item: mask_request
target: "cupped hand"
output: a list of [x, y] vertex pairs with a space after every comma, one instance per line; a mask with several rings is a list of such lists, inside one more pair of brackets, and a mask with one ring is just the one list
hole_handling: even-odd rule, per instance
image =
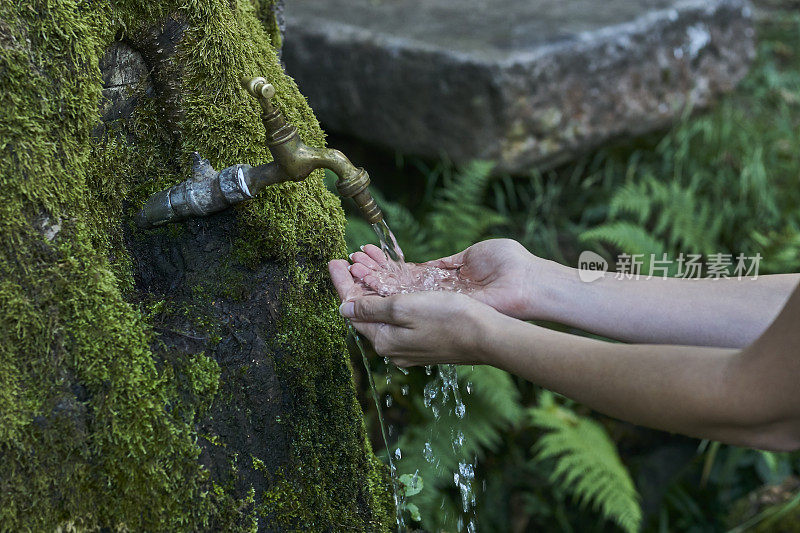
[[373, 293], [381, 296], [422, 291], [442, 291], [469, 292], [474, 289], [474, 284], [460, 275], [458, 269], [442, 268], [428, 264], [405, 263], [401, 266], [390, 262], [379, 248], [371, 244], [363, 247], [363, 251], [354, 253], [350, 257], [353, 262], [350, 271], [363, 288], [365, 293]]
[[376, 352], [380, 355], [391, 358], [396, 365], [403, 367], [449, 363], [462, 364], [484, 364], [485, 360], [483, 345], [489, 325], [501, 315], [489, 306], [465, 295], [446, 291], [429, 291], [395, 295], [384, 297], [374, 295], [351, 297], [357, 284], [350, 271], [348, 262], [343, 259], [329, 262], [329, 268], [333, 282], [343, 302], [340, 308], [341, 314], [350, 319], [355, 328], [371, 341]]
[[[434, 267], [451, 272], [458, 278], [468, 283], [470, 296], [511, 317], [527, 320], [545, 318], [540, 296], [546, 289], [545, 268], [557, 268], [555, 264], [537, 257], [530, 253], [519, 243], [510, 239], [494, 239], [477, 243], [457, 254], [418, 265], [409, 264], [409, 269]], [[352, 253], [351, 258], [354, 263], [350, 268], [351, 274], [380, 294], [386, 283], [385, 276], [378, 275], [385, 267], [387, 260], [382, 251], [374, 245], [366, 245], [361, 252]]]

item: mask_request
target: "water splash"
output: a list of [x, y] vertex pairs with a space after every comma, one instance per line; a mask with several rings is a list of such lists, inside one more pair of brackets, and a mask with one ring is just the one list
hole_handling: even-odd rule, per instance
[[445, 269], [430, 265], [422, 264], [410, 264], [405, 262], [404, 254], [398, 245], [395, 237], [385, 222], [372, 225], [379, 240], [380, 247], [387, 259], [385, 267], [372, 271], [372, 284], [363, 288], [383, 296], [388, 296], [393, 294], [435, 290], [440, 291], [469, 292], [474, 287], [471, 282], [460, 276], [457, 269]]
[[[473, 487], [477, 457], [473, 456], [471, 461], [467, 460], [465, 450], [466, 437], [459, 427], [451, 428], [450, 443], [453, 454], [457, 459], [457, 470], [452, 473], [454, 483], [460, 494], [462, 514], [457, 518], [458, 530], [473, 533], [477, 531], [475, 511], [476, 497]], [[457, 371], [455, 365], [438, 365], [436, 377], [426, 385], [424, 392], [424, 403], [431, 411], [436, 422], [439, 422], [443, 409], [447, 409], [451, 404], [450, 413], [462, 420], [466, 413], [466, 408], [462, 400], [458, 383]], [[434, 440], [432, 434], [423, 449], [423, 455], [428, 462], [433, 464], [437, 471], [441, 471], [441, 461], [437, 458], [437, 454], [445, 453], [445, 450], [434, 450], [432, 444]]]

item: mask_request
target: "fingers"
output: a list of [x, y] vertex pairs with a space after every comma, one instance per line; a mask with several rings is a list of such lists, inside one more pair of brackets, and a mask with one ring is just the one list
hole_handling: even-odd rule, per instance
[[340, 307], [340, 312], [344, 317], [363, 322], [379, 322], [396, 325], [405, 325], [404, 315], [401, 311], [401, 305], [398, 301], [398, 296], [381, 297], [379, 296], [365, 296], [352, 301], [346, 301]]
[[391, 279], [382, 279], [374, 274], [375, 271], [370, 269], [361, 263], [357, 263], [350, 266], [350, 272], [354, 278], [358, 280], [372, 290], [379, 294], [386, 294], [387, 290], [391, 292], [397, 292], [390, 289], [396, 286], [397, 282]]
[[354, 328], [363, 336], [370, 340], [374, 347], [375, 340], [381, 327], [386, 325], [376, 323], [352, 321], [351, 323]]
[[386, 265], [388, 261], [382, 250], [376, 246], [371, 244], [366, 245], [361, 247], [363, 251], [350, 254], [350, 258], [353, 263], [363, 265], [370, 269], [374, 270], [379, 268], [383, 265]]
[[402, 351], [404, 343], [404, 328], [387, 324], [383, 324], [364, 322], [352, 322], [353, 325], [363, 337], [369, 339], [376, 353], [381, 356], [386, 357], [391, 357], [394, 363], [398, 366], [410, 366], [411, 362], [404, 356], [400, 356], [399, 361], [397, 358]]
[[371, 257], [364, 252], [356, 252], [349, 255], [353, 264], [361, 264], [371, 269], [375, 270], [380, 268], [380, 265]]
[[375, 275], [369, 274], [360, 279], [361, 283], [367, 286], [367, 287], [380, 295], [386, 296], [392, 294], [400, 292], [399, 281], [391, 279], [386, 280], [382, 279]]
[[347, 299], [348, 294], [354, 286], [354, 282], [353, 277], [348, 269], [349, 265], [348, 261], [341, 259], [343, 260], [333, 260], [328, 263], [328, 267], [330, 275], [339, 297], [343, 301]]
[[362, 279], [372, 274], [374, 270], [361, 263], [355, 263], [350, 266], [350, 274], [357, 279]]
[[387, 258], [383, 251], [378, 247], [372, 244], [368, 244], [362, 247], [362, 249], [365, 253], [377, 263], [379, 264], [383, 264], [387, 263]]

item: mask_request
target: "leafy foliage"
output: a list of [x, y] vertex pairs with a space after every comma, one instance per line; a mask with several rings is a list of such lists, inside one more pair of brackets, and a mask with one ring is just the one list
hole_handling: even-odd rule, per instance
[[638, 531], [642, 518], [638, 494], [629, 473], [619, 458], [616, 447], [600, 424], [588, 418], [578, 416], [572, 411], [556, 404], [553, 393], [542, 391], [539, 406], [529, 410], [534, 426], [549, 430], [535, 444], [536, 460], [555, 459], [555, 465], [550, 480], [572, 494], [584, 505], [590, 504], [600, 510], [603, 516], [614, 521], [626, 532]]
[[[424, 403], [424, 385], [432, 379], [418, 369], [402, 375], [385, 367], [372, 369], [379, 374], [389, 371], [391, 378], [385, 386], [379, 382], [379, 393], [389, 397], [391, 405], [403, 407], [413, 424], [407, 426], [396, 444], [401, 458], [394, 458], [402, 479], [409, 480], [413, 475], [425, 480], [426, 490], [404, 493], [414, 499], [403, 504], [411, 519], [420, 518], [428, 530], [454, 529], [462, 507], [459, 495], [453, 489], [453, 472], [457, 471], [459, 462], [472, 462], [500, 449], [505, 433], [514, 428], [530, 425], [520, 400], [520, 393], [509, 373], [490, 367], [458, 367], [459, 382], [468, 415], [461, 419], [455, 415], [453, 397], [443, 402], [436, 415]], [[407, 257], [422, 260], [448, 255], [490, 235], [490, 229], [509, 227], [509, 218], [483, 204], [492, 166], [484, 162], [475, 162], [457, 172], [445, 165], [432, 179], [443, 177], [440, 188], [432, 189], [422, 206], [426, 213], [420, 222], [404, 206], [387, 201], [373, 190]], [[626, 526], [637, 523], [641, 518], [632, 482], [620, 463], [615, 473], [628, 482], [621, 485], [623, 495], [629, 487], [633, 492], [630, 502], [631, 510], [620, 512], [620, 499], [614, 499], [614, 489], [590, 495], [605, 515]], [[591, 450], [598, 440], [610, 446], [610, 454], [616, 457], [614, 446], [602, 428], [587, 419], [581, 428], [590, 427], [591, 433], [580, 431], [571, 435], [582, 449]], [[350, 249], [357, 249], [356, 245], [373, 239], [372, 229], [358, 218], [350, 216], [347, 236]], [[590, 459], [586, 464], [580, 463], [585, 457], [572, 454], [570, 458], [580, 467], [592, 469], [597, 463]], [[567, 490], [571, 485], [552, 475], [551, 483]], [[455, 439], [464, 443], [461, 447], [453, 446]], [[560, 407], [562, 413], [570, 413], [566, 407]]]
[[[396, 443], [396, 448], [400, 449], [402, 458], [396, 461], [399, 471], [419, 475], [425, 482], [425, 488], [413, 497], [413, 502], [418, 508], [426, 528], [433, 530], [454, 528], [461, 506], [460, 496], [454, 491], [453, 472], [457, 471], [459, 462], [471, 462], [499, 449], [508, 430], [524, 422], [524, 411], [519, 402], [519, 393], [509, 373], [490, 367], [458, 367], [458, 380], [467, 415], [460, 419], [455, 413], [453, 397], [441, 402], [437, 417], [423, 404], [424, 388], [431, 378], [421, 370], [413, 370], [407, 375], [392, 371], [391, 385], [381, 388], [382, 394], [391, 396], [393, 405], [402, 406], [414, 424], [407, 427]], [[464, 443], [460, 449], [453, 444], [456, 439]], [[406, 396], [402, 394], [402, 387], [408, 387]]]
[[627, 153], [618, 150], [606, 150], [599, 155], [607, 168], [626, 178], [609, 199], [606, 221], [582, 233], [583, 242], [603, 243], [629, 253], [655, 253], [668, 252], [674, 256], [679, 252], [708, 254], [720, 252], [745, 253], [763, 250], [765, 270], [774, 272], [800, 269], [797, 242], [800, 235], [797, 206], [800, 194], [797, 184], [800, 139], [797, 134], [800, 97], [800, 63], [798, 55], [800, 20], [795, 15], [765, 24], [765, 31], [774, 32], [781, 39], [762, 41], [757, 62], [739, 93], [723, 101], [709, 114], [683, 120], [652, 149], [646, 146]]

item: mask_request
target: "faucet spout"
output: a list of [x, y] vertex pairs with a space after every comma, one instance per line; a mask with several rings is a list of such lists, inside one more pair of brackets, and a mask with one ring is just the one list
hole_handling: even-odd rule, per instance
[[216, 172], [207, 160], [195, 153], [191, 178], [166, 190], [152, 195], [136, 218], [137, 225], [145, 229], [195, 216], [207, 216], [252, 198], [267, 186], [287, 181], [302, 181], [314, 170], [320, 168], [329, 169], [337, 175], [336, 189], [342, 197], [352, 198], [369, 223], [374, 224], [382, 222], [383, 214], [368, 190], [370, 180], [366, 171], [352, 164], [343, 153], [335, 149], [309, 147], [300, 138], [296, 127], [286, 122], [281, 110], [271, 102], [276, 90], [262, 77], [241, 80], [243, 87], [260, 102], [262, 110], [262, 120], [266, 130], [268, 148], [274, 158], [272, 162], [254, 167], [246, 164], [237, 164]]

